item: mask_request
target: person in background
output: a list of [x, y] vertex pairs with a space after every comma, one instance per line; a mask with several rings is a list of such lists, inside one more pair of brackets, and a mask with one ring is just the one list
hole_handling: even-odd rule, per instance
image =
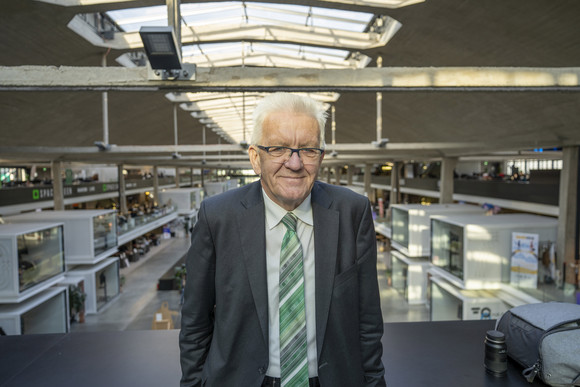
[[368, 386], [385, 386], [382, 347], [383, 324], [376, 270], [376, 240], [369, 199], [350, 190], [316, 181], [324, 155], [324, 131], [326, 114], [321, 104], [307, 97], [284, 93], [275, 93], [264, 98], [254, 111], [254, 127], [249, 153], [250, 162], [260, 181], [207, 199], [202, 202], [186, 261], [188, 279], [185, 288], [180, 337], [182, 386], [232, 387], [289, 386], [355, 387]]

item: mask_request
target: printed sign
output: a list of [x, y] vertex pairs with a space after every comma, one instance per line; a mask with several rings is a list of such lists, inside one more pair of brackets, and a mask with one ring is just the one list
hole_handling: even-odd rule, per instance
[[539, 238], [539, 234], [531, 234], [514, 232], [512, 235], [512, 248], [511, 261], [510, 284], [517, 287], [526, 288], [537, 288], [538, 270]]

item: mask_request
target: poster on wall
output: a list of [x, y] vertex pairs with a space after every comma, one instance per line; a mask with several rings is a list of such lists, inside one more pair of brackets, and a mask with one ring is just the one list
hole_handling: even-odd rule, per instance
[[510, 284], [517, 287], [524, 288], [537, 288], [538, 270], [539, 238], [539, 234], [533, 234], [513, 232], [512, 237], [511, 265], [510, 276]]

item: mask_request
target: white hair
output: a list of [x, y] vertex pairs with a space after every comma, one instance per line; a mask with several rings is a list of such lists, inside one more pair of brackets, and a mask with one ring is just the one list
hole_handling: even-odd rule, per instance
[[325, 145], [324, 139], [325, 137], [325, 126], [327, 118], [327, 114], [324, 108], [323, 104], [309, 97], [290, 93], [278, 92], [266, 96], [256, 107], [253, 113], [253, 121], [254, 125], [251, 140], [252, 145], [258, 145], [262, 139], [263, 123], [267, 116], [272, 113], [279, 112], [289, 112], [302, 113], [310, 116], [318, 120], [320, 147], [324, 149]]

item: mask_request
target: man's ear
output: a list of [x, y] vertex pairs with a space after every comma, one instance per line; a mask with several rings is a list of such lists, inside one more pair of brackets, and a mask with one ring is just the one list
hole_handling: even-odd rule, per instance
[[248, 150], [248, 151], [250, 162], [255, 173], [259, 176], [261, 175], [261, 167], [259, 154], [259, 150], [253, 145], [251, 145]]

